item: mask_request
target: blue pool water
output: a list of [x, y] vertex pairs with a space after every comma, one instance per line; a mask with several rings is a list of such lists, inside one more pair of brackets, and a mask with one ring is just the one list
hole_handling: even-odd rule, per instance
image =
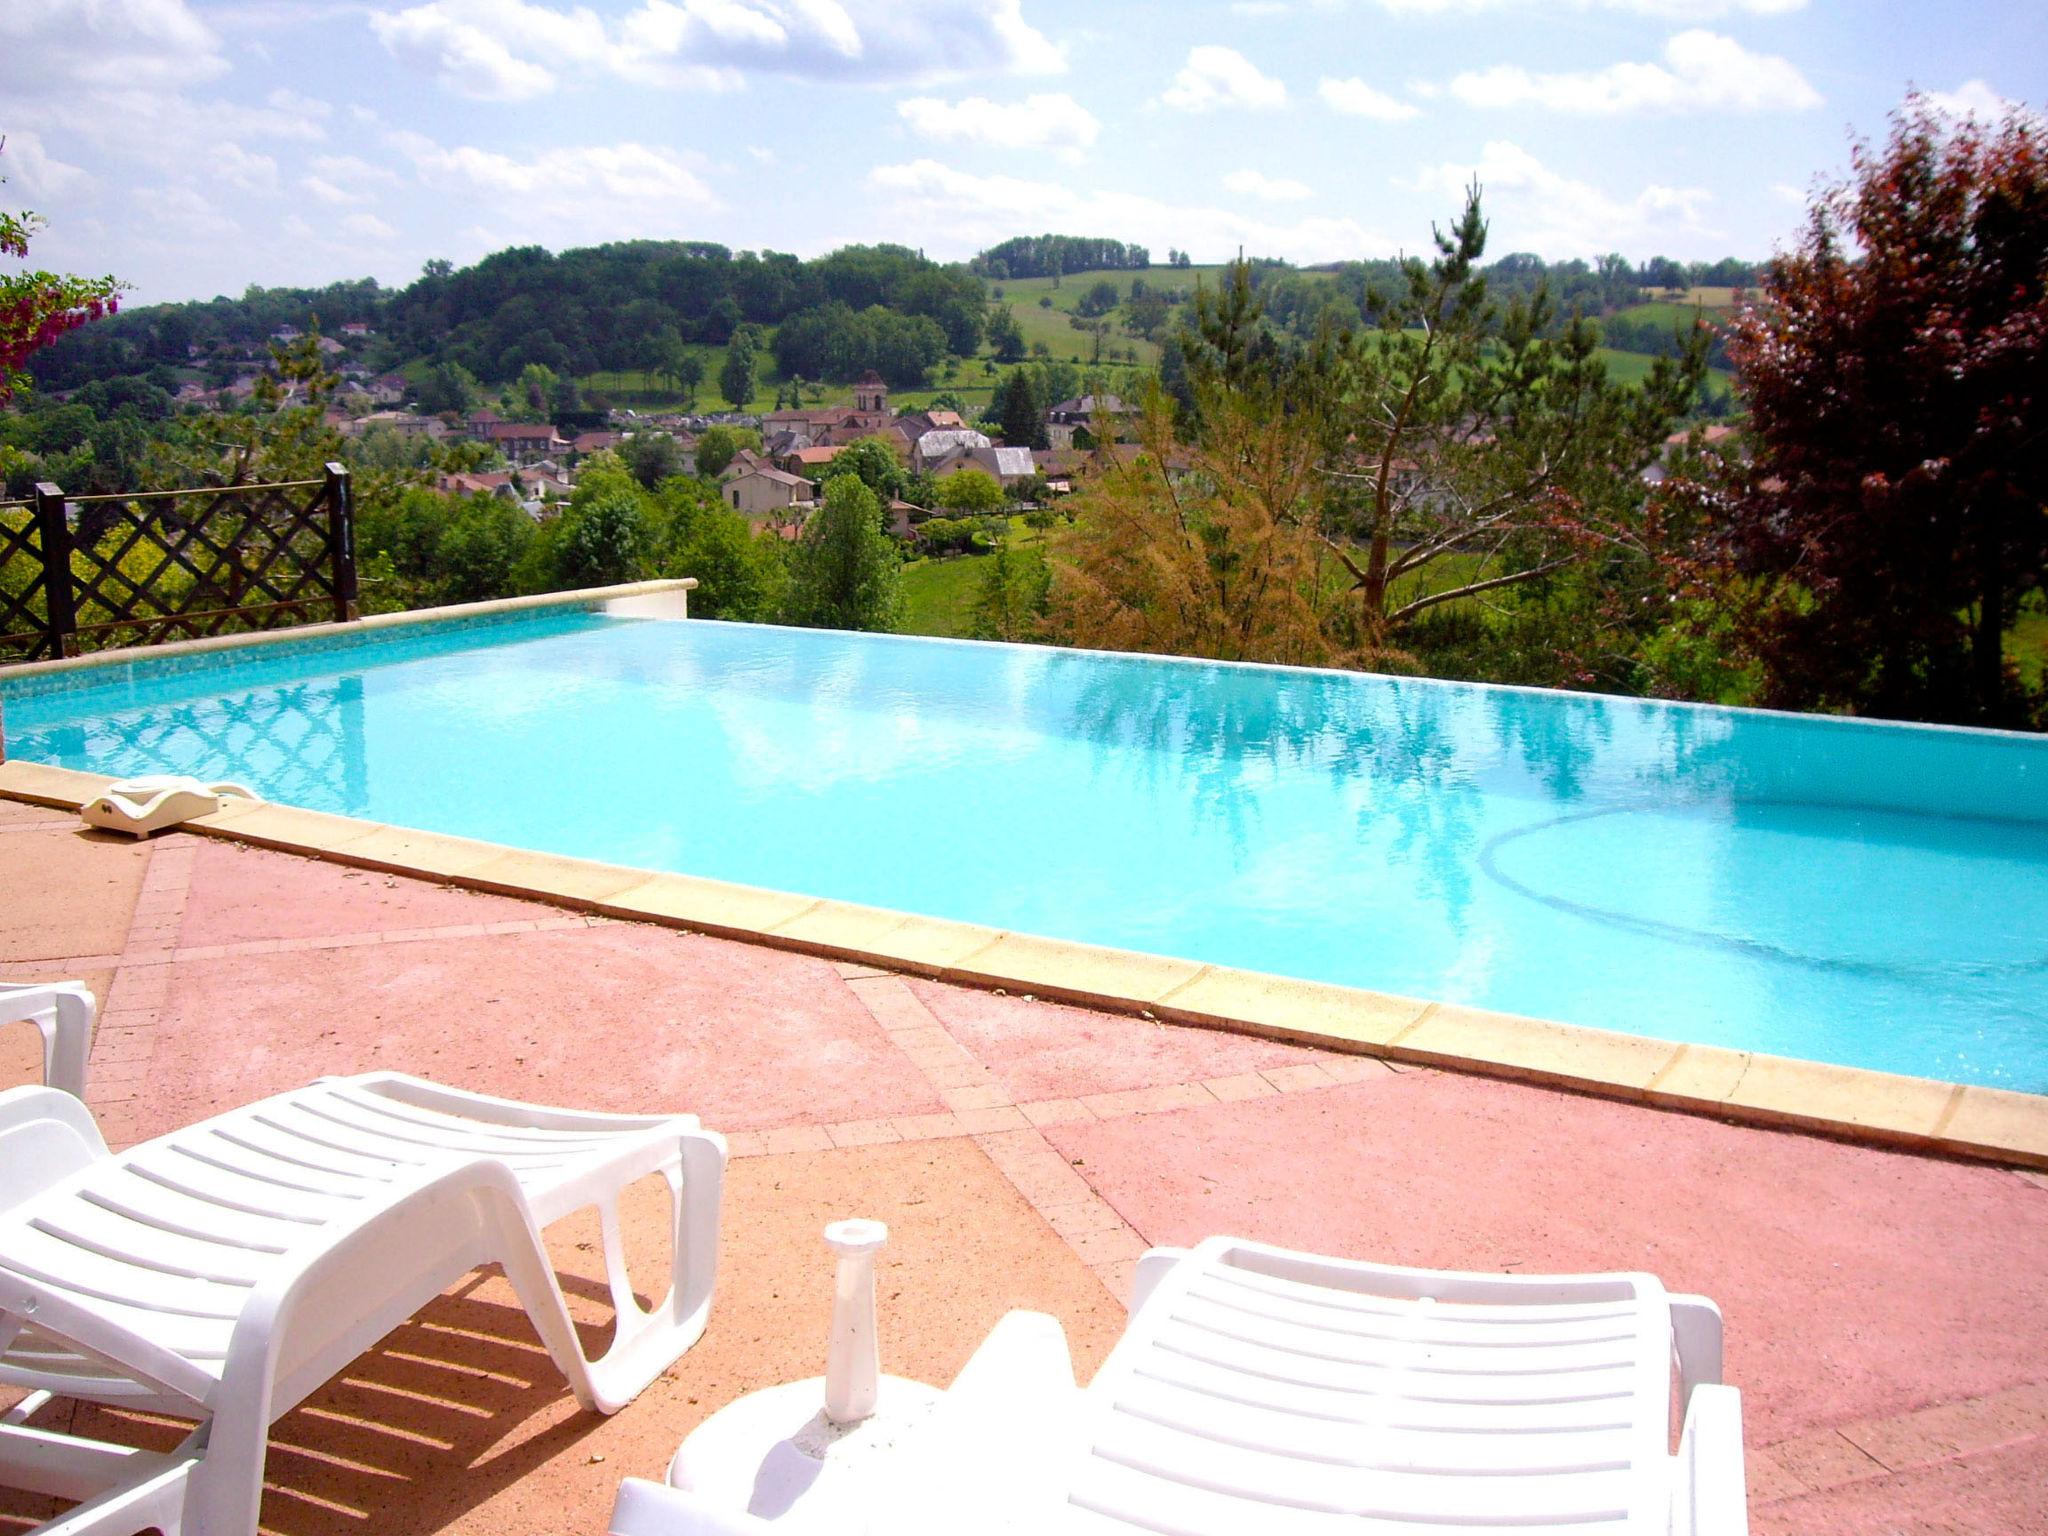
[[1346, 674], [695, 622], [639, 621], [556, 613], [138, 664], [0, 687], [10, 755], [113, 774], [160, 770], [245, 779], [276, 800], [460, 835], [1629, 1031], [2048, 1092], [2048, 741], [2015, 735], [1893, 726]]

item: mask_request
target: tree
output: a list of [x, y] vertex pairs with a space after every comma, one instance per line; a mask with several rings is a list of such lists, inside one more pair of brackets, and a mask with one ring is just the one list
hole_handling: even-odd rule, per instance
[[477, 377], [461, 364], [451, 361], [442, 361], [429, 369], [417, 388], [417, 401], [422, 411], [431, 414], [462, 414], [473, 408], [481, 393], [481, 385]]
[[790, 583], [783, 611], [787, 622], [811, 627], [874, 631], [895, 630], [900, 614], [900, 565], [896, 549], [879, 527], [879, 506], [873, 493], [854, 475], [841, 475], [827, 483], [822, 506], [812, 514], [790, 556]]
[[1038, 550], [1013, 549], [1007, 539], [998, 542], [993, 552], [984, 560], [972, 614], [971, 638], [1014, 642], [1028, 638], [1037, 632], [1047, 603], [1052, 573]]
[[1015, 364], [1025, 356], [1025, 339], [1013, 311], [1008, 304], [998, 304], [993, 310], [987, 323], [987, 337], [996, 361]]
[[783, 540], [771, 534], [756, 534], [742, 515], [715, 503], [695, 513], [664, 567], [667, 575], [695, 577], [699, 584], [689, 599], [692, 617], [750, 622], [772, 621], [779, 609], [788, 583]]
[[1016, 369], [1006, 376], [996, 395], [996, 405], [1000, 420], [1003, 439], [1007, 445], [1041, 448], [1048, 444], [1043, 408], [1036, 395], [1031, 375], [1025, 369]]
[[990, 515], [1002, 511], [1006, 498], [1001, 484], [994, 476], [979, 468], [965, 467], [940, 477], [935, 484], [934, 499], [937, 505], [951, 512], [967, 515]]
[[758, 451], [762, 445], [760, 434], [754, 429], [717, 424], [706, 429], [698, 438], [695, 454], [697, 474], [714, 479], [723, 472], [742, 448]]
[[[31, 270], [0, 272], [0, 404], [26, 382], [22, 369], [29, 357], [80, 326], [117, 311], [124, 285], [112, 276], [89, 278]], [[0, 210], [0, 256], [26, 261], [30, 240], [45, 223], [32, 211], [15, 215]]]
[[[1200, 354], [1190, 361], [1205, 422], [1218, 386], [1236, 391], [1260, 413], [1288, 418], [1301, 433], [1319, 432], [1327, 489], [1315, 531], [1350, 583], [1342, 640], [1369, 660], [1396, 652], [1399, 633], [1421, 616], [1448, 603], [1542, 578], [1600, 550], [1641, 543], [1642, 471], [1656, 457], [1704, 378], [1706, 333], [1695, 328], [1678, 358], [1658, 358], [1639, 389], [1613, 384], [1598, 353], [1598, 330], [1579, 316], [1557, 317], [1543, 285], [1497, 310], [1478, 266], [1487, 232], [1476, 185], [1451, 230], [1435, 233], [1436, 257], [1399, 264], [1400, 290], [1369, 296], [1377, 329], [1348, 340], [1325, 329], [1297, 360], [1283, 360], [1260, 327], [1240, 263], [1227, 297], [1215, 303], [1196, 293]], [[1425, 574], [1454, 553], [1465, 567], [1455, 579]]]
[[753, 397], [756, 388], [757, 362], [752, 331], [745, 326], [733, 333], [719, 377], [722, 396], [737, 410], [744, 409]]
[[2017, 725], [2041, 718], [2043, 690], [2027, 690], [2004, 656], [2004, 638], [2048, 562], [2048, 178], [2048, 129], [2021, 111], [1997, 125], [1944, 119], [1925, 98], [1909, 98], [1883, 146], [1858, 145], [1850, 179], [1819, 194], [1799, 243], [1765, 268], [1762, 301], [1739, 318], [1729, 345], [1750, 411], [1755, 463], [1716, 512], [1715, 552], [1762, 592], [1748, 626], [1765, 667], [1768, 702], [1945, 720]]
[[888, 443], [879, 437], [864, 437], [843, 448], [827, 465], [827, 479], [848, 473], [854, 475], [871, 490], [882, 505], [902, 494], [909, 477], [908, 472]]
[[569, 590], [617, 584], [644, 579], [654, 540], [644, 495], [615, 457], [598, 454], [586, 465], [568, 509], [545, 529], [526, 562], [527, 583], [536, 590]]
[[683, 459], [681, 451], [673, 436], [665, 432], [642, 430], [626, 438], [619, 450], [620, 457], [635, 480], [646, 489], [652, 490], [665, 479], [683, 473]]
[[537, 421], [552, 420], [563, 388], [563, 381], [554, 370], [541, 363], [528, 363], [521, 371], [512, 391], [515, 412], [522, 419]]

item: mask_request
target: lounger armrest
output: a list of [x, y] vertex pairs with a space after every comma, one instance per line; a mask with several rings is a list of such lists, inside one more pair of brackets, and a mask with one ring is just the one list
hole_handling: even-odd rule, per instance
[[1137, 1262], [1128, 1309], [1134, 1315], [1142, 1308], [1158, 1285], [1177, 1265], [1188, 1257], [1189, 1250], [1175, 1247], [1155, 1247], [1143, 1254]]
[[1739, 1390], [1725, 1385], [1701, 1384], [1689, 1399], [1678, 1454], [1670, 1529], [1673, 1536], [1748, 1536], [1746, 1485]]
[[1719, 1384], [1723, 1378], [1723, 1329], [1720, 1309], [1711, 1299], [1700, 1295], [1674, 1294], [1669, 1297], [1673, 1347], [1679, 1370], [1681, 1412], [1689, 1404], [1694, 1389], [1702, 1385]]
[[0, 983], [0, 1026], [23, 1021], [34, 1023], [43, 1036], [44, 1083], [83, 1099], [96, 1005], [93, 993], [78, 981], [21, 985]]
[[608, 1527], [609, 1536], [765, 1536], [774, 1529], [769, 1523], [749, 1514], [720, 1511], [709, 1506], [693, 1494], [644, 1479], [627, 1478], [620, 1485]]

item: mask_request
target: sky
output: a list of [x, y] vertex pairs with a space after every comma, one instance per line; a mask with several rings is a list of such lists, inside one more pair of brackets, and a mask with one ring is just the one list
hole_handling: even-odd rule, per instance
[[1240, 249], [1306, 263], [1420, 251], [1477, 178], [1491, 223], [1490, 253], [1762, 258], [1793, 235], [1815, 182], [1843, 174], [1853, 140], [1880, 135], [1909, 88], [1979, 116], [2048, 100], [2048, 5], [2038, 0], [656, 0], [0, 0], [0, 206], [44, 216], [31, 265], [121, 277], [142, 303], [370, 276], [403, 285], [431, 258], [464, 264], [511, 244], [566, 248], [628, 238], [679, 238], [814, 255], [851, 242], [898, 241], [950, 261], [1018, 233], [1102, 235], [1219, 262]]

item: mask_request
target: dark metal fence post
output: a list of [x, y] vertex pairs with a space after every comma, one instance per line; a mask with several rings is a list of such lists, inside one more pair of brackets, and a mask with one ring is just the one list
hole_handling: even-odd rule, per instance
[[72, 565], [73, 542], [66, 514], [64, 493], [54, 484], [42, 481], [34, 486], [35, 512], [43, 560], [48, 636], [53, 653], [60, 658], [71, 655], [77, 626]]
[[334, 563], [335, 618], [339, 621], [353, 620], [357, 614], [358, 587], [353, 532], [350, 471], [337, 461], [325, 464], [331, 553]]

